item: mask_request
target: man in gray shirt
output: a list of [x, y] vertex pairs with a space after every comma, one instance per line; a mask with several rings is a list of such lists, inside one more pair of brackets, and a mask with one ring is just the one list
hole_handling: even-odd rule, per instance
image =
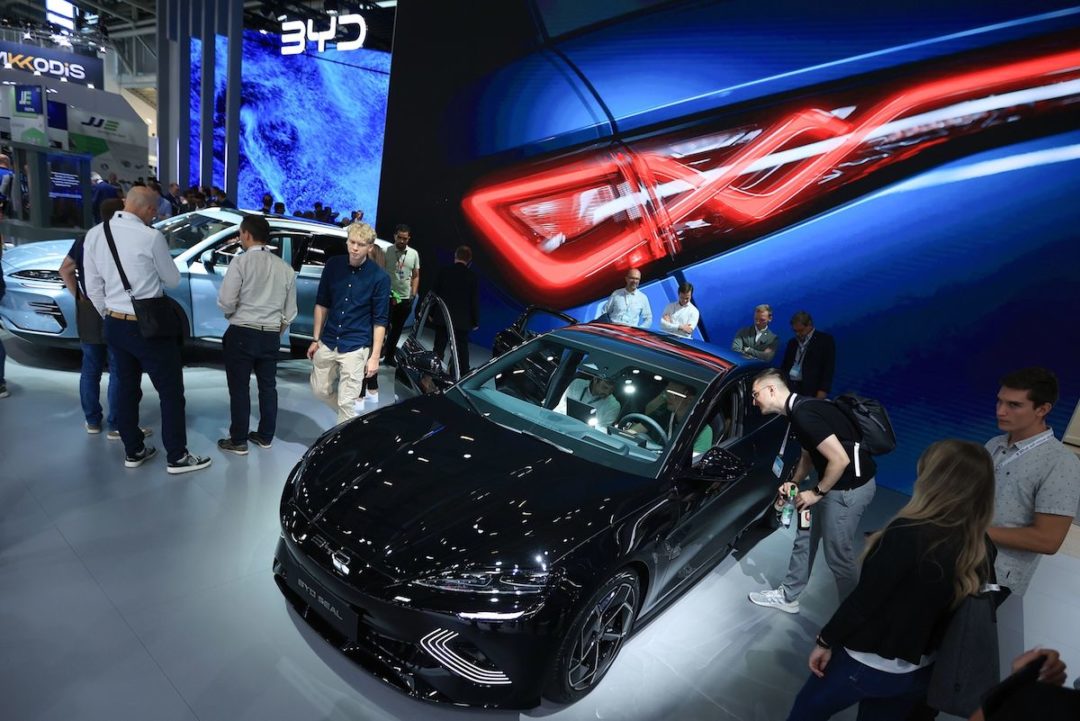
[[[160, 297], [164, 287], [176, 287], [181, 279], [163, 234], [147, 225], [157, 212], [157, 200], [150, 188], [134, 187], [127, 196], [123, 211], [117, 211], [111, 220], [91, 228], [83, 244], [86, 294], [104, 319], [104, 338], [116, 362], [118, 393], [117, 424], [125, 449], [125, 467], [137, 468], [154, 456], [157, 450], [144, 442], [144, 434], [139, 427], [139, 388], [143, 370], [149, 374], [160, 398], [162, 438], [167, 454], [167, 472], [171, 474], [187, 473], [209, 467], [212, 459], [193, 455], [187, 451], [185, 404], [179, 338], [144, 338], [140, 332], [132, 300]], [[118, 258], [130, 283], [130, 294], [125, 288], [108, 242], [106, 226], [112, 234]]]
[[[263, 448], [270, 448], [275, 431], [277, 411], [276, 367], [281, 335], [297, 314], [294, 270], [275, 254], [269, 243], [269, 224], [262, 216], [248, 216], [242, 221], [239, 232], [243, 251], [229, 266], [219, 291], [218, 304], [230, 324], [223, 337], [223, 351], [230, 398], [231, 421], [229, 437], [217, 440], [220, 450], [240, 455], [248, 454], [248, 440]], [[258, 430], [250, 433], [250, 377], [253, 370], [256, 375], [260, 415]]]
[[997, 398], [996, 415], [999, 429], [1006, 432], [985, 443], [995, 465], [995, 514], [988, 534], [998, 548], [995, 569], [998, 583], [1011, 589], [1012, 594], [999, 610], [1000, 647], [1001, 659], [1009, 660], [1024, 650], [1022, 598], [1043, 555], [1054, 555], [1063, 543], [1080, 501], [1080, 460], [1055, 437], [1045, 420], [1059, 394], [1057, 377], [1048, 369], [1033, 367], [1013, 372], [1002, 378]]

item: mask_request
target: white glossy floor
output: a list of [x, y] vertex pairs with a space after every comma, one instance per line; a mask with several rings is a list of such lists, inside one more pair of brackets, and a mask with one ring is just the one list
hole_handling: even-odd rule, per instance
[[[285, 361], [279, 370], [280, 434], [268, 452], [254, 447], [248, 457], [225, 456], [213, 446], [227, 426], [227, 390], [216, 352], [194, 352], [185, 375], [190, 449], [214, 456], [211, 469], [185, 476], [167, 476], [162, 459], [134, 471], [123, 468], [121, 444], [84, 433], [78, 401], [78, 354], [37, 349], [0, 331], [9, 353], [6, 375], [12, 396], [0, 401], [0, 718], [9, 721], [225, 721], [516, 718], [727, 721], [783, 719], [806, 675], [805, 662], [813, 637], [838, 602], [825, 564], [816, 571], [797, 617], [755, 607], [746, 602], [746, 592], [775, 584], [785, 569], [789, 540], [779, 532], [732, 556], [632, 640], [597, 691], [571, 707], [544, 706], [526, 713], [484, 712], [429, 706], [404, 697], [339, 656], [290, 611], [272, 581], [270, 566], [278, 529], [275, 515], [283, 478], [309, 442], [333, 422], [331, 410], [311, 399], [305, 361]], [[1080, 665], [1075, 599], [1080, 598], [1080, 559], [1062, 555], [1045, 560], [1025, 600], [1028, 645], [1046, 644], [1060, 649], [1075, 671]], [[903, 501], [899, 495], [880, 490], [864, 526], [875, 528]], [[142, 421], [158, 430], [157, 396], [146, 381]], [[384, 403], [391, 399], [389, 374], [383, 378]]]

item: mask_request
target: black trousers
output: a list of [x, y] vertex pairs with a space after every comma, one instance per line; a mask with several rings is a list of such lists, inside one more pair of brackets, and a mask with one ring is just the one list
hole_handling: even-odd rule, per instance
[[233, 443], [247, 443], [250, 426], [250, 377], [254, 371], [258, 389], [259, 416], [258, 433], [266, 439], [272, 439], [275, 433], [278, 408], [276, 385], [276, 369], [281, 335], [273, 331], [264, 331], [230, 324], [222, 339], [225, 369], [230, 398], [231, 421], [229, 434]]
[[408, 320], [409, 314], [412, 307], [412, 298], [395, 303], [391, 301], [389, 316], [389, 326], [384, 346], [383, 359], [389, 364], [393, 364], [396, 350], [399, 341], [405, 324]]
[[[469, 329], [454, 328], [454, 339], [458, 354], [459, 368], [459, 375], [463, 375], [470, 369], [469, 342]], [[443, 360], [448, 342], [449, 335], [444, 326], [435, 326], [434, 352], [439, 359]]]

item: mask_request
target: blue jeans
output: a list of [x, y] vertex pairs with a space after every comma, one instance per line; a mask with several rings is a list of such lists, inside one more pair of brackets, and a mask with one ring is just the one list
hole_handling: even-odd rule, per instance
[[[113, 355], [106, 345], [81, 343], [82, 359], [80, 382], [80, 397], [82, 409], [87, 423], [93, 425], [102, 425], [103, 411], [100, 401], [100, 382], [107, 355], [110, 370], [107, 394], [108, 411], [107, 424], [109, 430], [118, 430], [116, 419], [119, 386], [117, 382], [116, 365]], [[141, 386], [137, 392], [141, 401]]]
[[260, 417], [257, 432], [267, 439], [272, 439], [275, 433], [277, 411], [276, 372], [280, 341], [280, 334], [272, 331], [263, 331], [230, 324], [222, 339], [225, 369], [230, 398], [231, 423], [229, 432], [231, 440], [236, 443], [247, 443], [250, 426], [250, 378], [253, 371], [256, 376]]
[[[6, 359], [6, 352], [2, 340], [0, 340], [0, 385], [4, 385], [4, 370]], [[1, 301], [6, 292], [6, 286], [1, 275], [0, 277], [0, 299]], [[2, 254], [2, 245], [0, 245], [0, 254]]]
[[124, 320], [106, 316], [104, 320], [104, 335], [114, 360], [113, 372], [117, 375], [117, 424], [127, 455], [131, 457], [142, 450], [144, 437], [139, 426], [139, 408], [141, 376], [145, 369], [160, 397], [162, 438], [169, 462], [177, 462], [187, 455], [185, 405], [180, 347], [176, 339], [146, 339], [140, 334], [137, 322]]
[[858, 721], [903, 721], [916, 703], [925, 697], [933, 665], [909, 673], [895, 674], [874, 669], [851, 658], [841, 646], [834, 646], [834, 651], [823, 678], [811, 675], [795, 699], [788, 721], [824, 721], [840, 711], [858, 703]]

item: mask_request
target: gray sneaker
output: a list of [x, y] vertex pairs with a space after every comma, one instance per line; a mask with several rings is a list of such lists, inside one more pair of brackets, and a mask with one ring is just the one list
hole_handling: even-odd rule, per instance
[[249, 433], [248, 440], [258, 446], [264, 449], [269, 449], [272, 445], [272, 437], [268, 437], [253, 431]]
[[248, 448], [247, 443], [238, 443], [233, 441], [229, 438], [222, 438], [217, 441], [217, 445], [219, 449], [225, 452], [233, 453], [239, 455], [248, 455]]
[[209, 457], [199, 457], [187, 452], [184, 457], [175, 462], [169, 462], [167, 466], [167, 472], [170, 474], [179, 474], [191, 472], [203, 469], [211, 465], [212, 461]]
[[84, 426], [88, 434], [100, 434], [102, 430], [101, 424], [92, 424], [88, 422], [84, 422]]
[[768, 590], [761, 592], [752, 592], [747, 596], [751, 602], [762, 607], [773, 608], [783, 611], [790, 614], [795, 614], [799, 613], [799, 604], [797, 600], [793, 601], [788, 601], [782, 588]]
[[125, 468], [137, 468], [156, 455], [156, 448], [151, 445], [144, 445], [140, 451], [133, 455], [129, 455], [125, 457]]
[[0, 383], [0, 398], [7, 398], [10, 394], [7, 388], [6, 383]]

